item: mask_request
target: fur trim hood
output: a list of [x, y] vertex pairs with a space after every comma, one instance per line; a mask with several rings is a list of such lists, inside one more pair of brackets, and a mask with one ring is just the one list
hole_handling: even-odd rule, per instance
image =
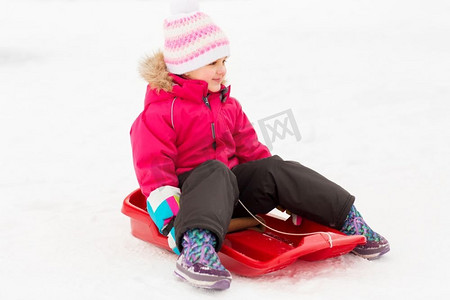
[[[164, 60], [164, 56], [162, 51], [157, 51], [151, 56], [146, 56], [141, 62], [139, 66], [139, 72], [142, 78], [149, 84], [150, 88], [155, 90], [158, 94], [162, 90], [169, 93], [173, 91], [173, 86], [175, 83], [171, 73], [168, 70], [166, 64]], [[222, 83], [223, 85], [227, 85], [227, 81], [225, 77]]]
[[150, 87], [158, 92], [161, 90], [163, 90], [167, 92], [171, 92], [173, 87], [173, 80], [170, 74], [164, 61], [164, 57], [162, 51], [158, 51], [152, 56], [148, 56], [144, 58], [140, 64], [139, 68], [139, 72], [142, 77], [149, 83]]

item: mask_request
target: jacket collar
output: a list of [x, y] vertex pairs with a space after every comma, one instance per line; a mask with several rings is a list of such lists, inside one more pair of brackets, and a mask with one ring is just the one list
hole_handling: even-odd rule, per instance
[[170, 74], [173, 80], [174, 84], [172, 92], [174, 96], [190, 100], [198, 101], [202, 101], [206, 97], [208, 98], [217, 95], [219, 96], [221, 101], [224, 103], [229, 96], [230, 92], [230, 86], [227, 87], [223, 85], [221, 86], [221, 90], [217, 92], [209, 92], [207, 82], [200, 80], [187, 79], [177, 75]]

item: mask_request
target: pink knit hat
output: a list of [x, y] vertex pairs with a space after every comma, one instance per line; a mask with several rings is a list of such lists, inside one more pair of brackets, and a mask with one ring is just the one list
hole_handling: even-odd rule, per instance
[[165, 39], [164, 52], [164, 60], [170, 73], [181, 75], [187, 72], [197, 69], [217, 60], [218, 59], [230, 55], [229, 42], [222, 30], [216, 25], [212, 21], [210, 17], [204, 13], [199, 11], [197, 1], [190, 0], [176, 1], [172, 1], [172, 16], [168, 18], [164, 21], [164, 35]]

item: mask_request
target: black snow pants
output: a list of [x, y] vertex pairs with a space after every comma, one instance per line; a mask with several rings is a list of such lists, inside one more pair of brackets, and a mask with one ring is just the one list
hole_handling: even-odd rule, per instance
[[194, 169], [179, 176], [179, 185], [181, 190], [180, 209], [174, 223], [178, 248], [181, 250], [181, 238], [188, 229], [199, 228], [210, 230], [217, 236], [217, 250], [220, 250], [230, 222], [232, 217], [243, 217], [249, 215], [237, 201], [239, 198], [253, 214], [264, 214], [279, 206], [284, 208], [302, 217], [339, 230], [342, 226], [355, 198], [340, 186], [332, 182], [316, 172], [294, 161], [285, 161], [278, 156], [266, 158], [241, 164], [230, 170], [225, 164], [216, 160], [208, 160]]

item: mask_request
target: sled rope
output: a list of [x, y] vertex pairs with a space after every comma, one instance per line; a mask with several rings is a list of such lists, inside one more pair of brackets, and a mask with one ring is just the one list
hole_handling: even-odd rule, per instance
[[317, 234], [326, 234], [328, 237], [328, 241], [330, 245], [330, 249], [331, 248], [333, 247], [333, 243], [332, 239], [331, 234], [330, 232], [322, 232], [324, 231], [305, 233], [290, 233], [277, 230], [267, 225], [260, 220], [253, 214], [249, 211], [247, 207], [242, 203], [240, 199], [238, 199], [238, 201], [242, 206], [250, 215], [252, 217], [260, 224], [265, 227], [275, 232], [282, 234], [293, 236], [305, 236]]

